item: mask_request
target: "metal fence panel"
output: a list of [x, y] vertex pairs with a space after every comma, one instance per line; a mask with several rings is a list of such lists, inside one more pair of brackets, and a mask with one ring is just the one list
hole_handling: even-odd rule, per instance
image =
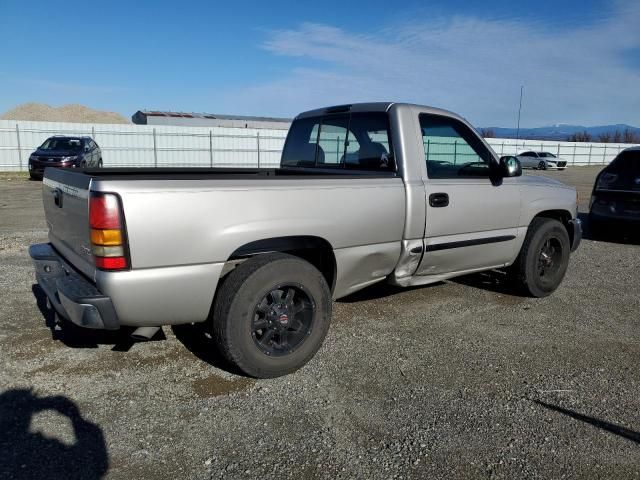
[[[157, 125], [89, 124], [0, 120], [0, 171], [15, 171], [27, 169], [29, 155], [51, 135], [83, 135], [92, 136], [100, 146], [103, 153], [103, 164], [108, 167], [177, 166], [278, 167], [287, 131], [275, 129], [212, 127], [186, 127]], [[621, 151], [630, 145], [618, 144], [556, 142], [489, 138], [488, 142], [498, 155], [514, 155], [525, 150], [545, 150], [565, 159], [569, 165], [607, 164]]]

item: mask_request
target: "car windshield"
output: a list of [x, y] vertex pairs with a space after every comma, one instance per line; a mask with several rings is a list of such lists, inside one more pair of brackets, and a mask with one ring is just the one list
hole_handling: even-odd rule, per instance
[[39, 148], [40, 150], [53, 151], [80, 151], [82, 143], [81, 139], [75, 138], [54, 138], [56, 137], [47, 139]]
[[540, 152], [538, 153], [539, 157], [554, 158], [556, 158], [555, 155], [552, 154], [548, 152]]

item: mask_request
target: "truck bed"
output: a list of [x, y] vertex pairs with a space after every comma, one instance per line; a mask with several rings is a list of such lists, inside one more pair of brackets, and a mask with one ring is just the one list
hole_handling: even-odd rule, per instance
[[[346, 170], [297, 168], [267, 169], [188, 168], [62, 169], [46, 169], [43, 185], [43, 202], [49, 228], [49, 240], [62, 259], [96, 285], [99, 290], [112, 298], [122, 325], [144, 325], [186, 323], [203, 320], [208, 313], [219, 276], [225, 263], [247, 247], [285, 237], [324, 239], [333, 251], [338, 269], [333, 293], [337, 299], [362, 286], [382, 279], [392, 272], [398, 261], [405, 222], [405, 190], [402, 178], [394, 173], [360, 172]], [[91, 249], [88, 206], [91, 194], [100, 193], [117, 193], [122, 206], [130, 271], [108, 272], [96, 268]]]

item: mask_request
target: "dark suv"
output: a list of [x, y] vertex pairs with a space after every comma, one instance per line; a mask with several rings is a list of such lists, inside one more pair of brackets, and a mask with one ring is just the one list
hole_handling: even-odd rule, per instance
[[627, 229], [640, 226], [640, 147], [632, 147], [624, 150], [606, 167], [597, 176], [591, 199], [589, 221], [592, 233], [604, 232], [605, 227], [614, 227], [619, 226]]
[[34, 152], [30, 155], [29, 162], [29, 170], [31, 179], [42, 179], [45, 167], [60, 167], [64, 168], [75, 167], [102, 167], [102, 154], [100, 149], [93, 139], [89, 137], [55, 136], [49, 138]]

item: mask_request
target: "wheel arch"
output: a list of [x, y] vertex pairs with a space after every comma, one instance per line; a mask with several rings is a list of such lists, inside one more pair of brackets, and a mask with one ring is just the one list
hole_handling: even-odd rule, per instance
[[315, 236], [285, 236], [281, 237], [274, 237], [251, 241], [245, 244], [236, 249], [229, 257], [228, 262], [241, 260], [258, 255], [273, 252], [280, 252], [289, 254], [298, 257], [307, 261], [316, 267], [323, 275], [332, 293], [335, 287], [337, 275], [337, 265], [333, 247], [326, 239]]
[[573, 244], [574, 238], [574, 230], [570, 222], [572, 218], [572, 214], [568, 210], [560, 209], [552, 209], [548, 210], [545, 210], [537, 213], [533, 218], [548, 218], [557, 220], [562, 223], [566, 230], [569, 236], [570, 243]]

